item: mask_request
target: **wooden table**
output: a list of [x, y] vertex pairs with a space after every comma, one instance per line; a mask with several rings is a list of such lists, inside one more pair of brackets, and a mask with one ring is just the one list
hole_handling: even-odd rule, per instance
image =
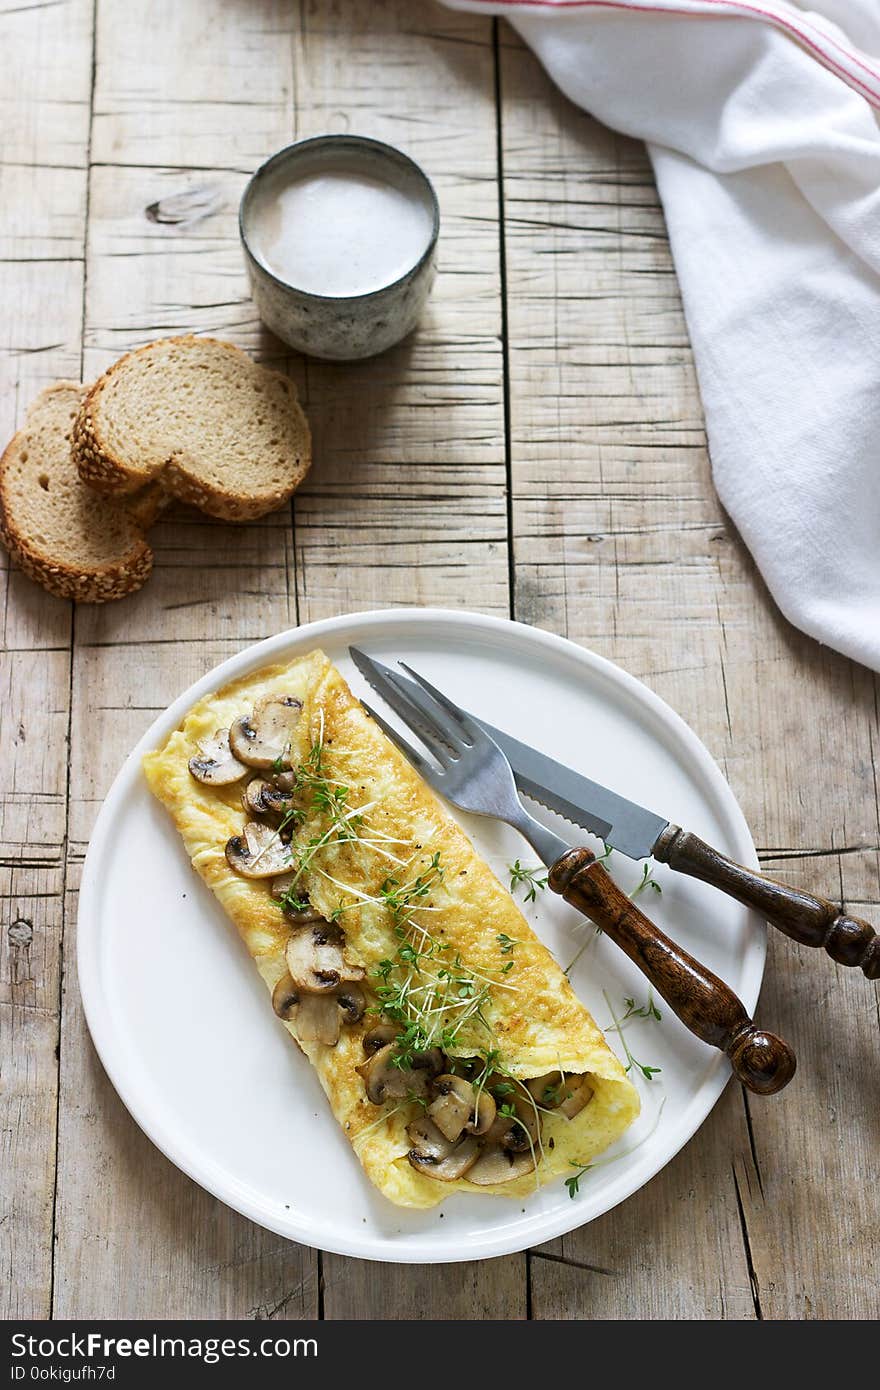
[[[103, 1074], [84, 1027], [75, 970], [76, 887], [95, 812], [124, 755], [158, 711], [200, 674], [243, 645], [293, 624], [352, 610], [408, 603], [480, 609], [558, 631], [618, 662], [679, 709], [717, 757], [745, 810], [766, 866], [870, 916], [878, 914], [877, 677], [796, 633], [779, 615], [713, 492], [691, 353], [657, 195], [643, 147], [606, 131], [559, 96], [506, 25], [404, 0], [60, 0], [40, 6], [0, 0], [5, 77], [0, 93], [2, 435], [9, 436], [36, 391], [59, 377], [91, 379], [123, 351], [167, 333], [214, 333], [292, 371], [313, 423], [316, 466], [290, 510], [235, 529], [179, 509], [154, 531], [157, 571], [144, 591], [120, 604], [72, 609], [5, 568], [0, 763], [3, 769], [0, 1156], [0, 1307], [7, 1317], [478, 1318], [848, 1318], [877, 1316], [878, 995], [862, 976], [773, 935], [759, 1016], [793, 1041], [801, 1063], [796, 1083], [780, 1098], [761, 1102], [731, 1085], [698, 1136], [645, 1190], [592, 1225], [522, 1256], [446, 1267], [378, 1266], [297, 1247], [229, 1211], [172, 1167], [134, 1125]], [[245, 289], [235, 210], [246, 177], [268, 153], [295, 138], [330, 130], [376, 135], [409, 149], [435, 178], [442, 206], [441, 270], [428, 319], [413, 340], [375, 362], [337, 367], [291, 357], [261, 329]]]

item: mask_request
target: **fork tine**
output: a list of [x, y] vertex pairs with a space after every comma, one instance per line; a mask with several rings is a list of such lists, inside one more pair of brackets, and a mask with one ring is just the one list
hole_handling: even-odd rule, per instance
[[383, 731], [400, 750], [426, 778], [442, 776], [444, 771], [431, 767], [423, 757], [405, 738], [365, 701], [361, 700], [362, 706]]
[[[469, 715], [405, 662], [400, 660], [399, 664], [408, 674], [436, 703], [452, 722], [450, 732], [456, 744], [469, 740], [472, 746], [481, 740], [482, 732]], [[407, 692], [409, 698], [416, 704], [416, 695], [409, 686]]]
[[[394, 671], [388, 671], [388, 679], [394, 684], [395, 688], [418, 712], [423, 722], [416, 727], [421, 734], [422, 724], [437, 737], [445, 740], [447, 762], [450, 756], [450, 751], [458, 757], [466, 743], [459, 724], [449, 716], [444, 707], [432, 694], [420, 687], [428, 682], [419, 682], [399, 676]], [[411, 719], [406, 722], [412, 723]]]
[[428, 749], [441, 765], [446, 766], [450, 760], [449, 743], [443, 744], [436, 721], [427, 717], [411, 699], [409, 693], [411, 683], [397, 677], [394, 672], [374, 661], [356, 648], [349, 648], [355, 663], [377, 692], [411, 730], [415, 731]]

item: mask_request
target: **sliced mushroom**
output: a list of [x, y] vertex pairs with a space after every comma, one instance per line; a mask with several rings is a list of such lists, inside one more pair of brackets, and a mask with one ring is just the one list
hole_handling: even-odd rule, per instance
[[300, 1041], [315, 1041], [334, 1047], [338, 1041], [342, 1020], [339, 1001], [333, 996], [308, 995], [298, 990], [288, 972], [276, 983], [272, 996], [273, 1010], [283, 1021], [293, 1023]]
[[531, 1151], [515, 1153], [497, 1146], [493, 1145], [484, 1149], [475, 1164], [469, 1170], [467, 1174], [468, 1181], [480, 1185], [495, 1185], [507, 1182], [533, 1171], [536, 1165]]
[[472, 1168], [479, 1156], [479, 1146], [475, 1138], [469, 1136], [456, 1142], [446, 1138], [436, 1124], [426, 1117], [421, 1117], [407, 1127], [407, 1134], [413, 1143], [413, 1147], [408, 1154], [409, 1163], [417, 1170], [442, 1181], [453, 1181], [459, 1179]]
[[[496, 1144], [511, 1152], [522, 1152], [529, 1151], [537, 1144], [540, 1132], [539, 1121], [532, 1103], [519, 1093], [511, 1101], [516, 1114], [510, 1115], [499, 1112], [485, 1135], [487, 1142], [492, 1145]], [[505, 1099], [505, 1104], [512, 1104]]]
[[302, 710], [302, 703], [293, 696], [268, 696], [258, 701], [251, 715], [242, 715], [234, 721], [229, 730], [229, 744], [234, 756], [251, 767], [266, 770], [272, 769], [281, 772], [290, 768], [290, 748], [292, 732]]
[[290, 795], [281, 791], [271, 782], [255, 777], [248, 784], [242, 796], [243, 808], [254, 816], [262, 817], [276, 824], [286, 817], [293, 807], [293, 801]]
[[394, 1064], [397, 1054], [395, 1046], [392, 1042], [380, 1048], [356, 1069], [364, 1080], [368, 1099], [374, 1104], [381, 1104], [388, 1099], [403, 1099], [410, 1095], [422, 1096], [427, 1094], [430, 1079], [442, 1070], [444, 1063], [443, 1054], [437, 1049], [413, 1054], [411, 1067], [402, 1067]]
[[583, 1110], [592, 1098], [594, 1091], [588, 1075], [556, 1072], [529, 1080], [525, 1084], [537, 1105], [561, 1114], [568, 1119], [572, 1119]]
[[334, 1047], [338, 1041], [342, 1020], [337, 1000], [333, 995], [321, 996], [304, 994], [300, 1000], [295, 1016], [295, 1025], [300, 1041], [315, 1041]]
[[295, 984], [305, 992], [316, 994], [329, 993], [341, 983], [363, 980], [365, 973], [364, 968], [350, 961], [345, 953], [345, 933], [337, 926], [324, 920], [309, 926], [302, 927], [294, 933], [287, 944], [286, 953], [287, 964]]
[[483, 1089], [478, 1093], [476, 1111], [469, 1120], [466, 1129], [478, 1136], [482, 1136], [488, 1133], [496, 1118], [496, 1102], [487, 1090]]
[[344, 1022], [348, 1024], [355, 1024], [362, 1018], [366, 1008], [366, 998], [364, 992], [358, 984], [353, 982], [346, 982], [341, 985], [335, 994], [338, 1006], [342, 1012]]
[[300, 996], [288, 971], [279, 979], [274, 988], [272, 996], [272, 1005], [276, 1014], [285, 1021], [290, 1021], [293, 1016], [293, 1012], [300, 1001]]
[[225, 729], [218, 729], [211, 739], [199, 743], [199, 754], [191, 758], [188, 765], [191, 775], [197, 780], [208, 785], [217, 786], [229, 785], [238, 781], [249, 771], [248, 767], [235, 757], [230, 747], [229, 731]]
[[448, 1141], [453, 1142], [460, 1137], [474, 1109], [475, 1103], [475, 1093], [469, 1081], [451, 1074], [443, 1074], [434, 1081], [433, 1092], [435, 1097], [427, 1112], [436, 1127]]
[[258, 879], [276, 877], [290, 867], [292, 860], [291, 848], [281, 840], [276, 830], [270, 826], [259, 822], [247, 822], [241, 835], [230, 838], [225, 849], [227, 861], [233, 869], [244, 877]]
[[393, 1042], [399, 1035], [400, 1030], [397, 1024], [383, 1022], [368, 1030], [363, 1039], [363, 1047], [366, 1054], [370, 1056], [381, 1048]]
[[492, 1127], [496, 1114], [496, 1106], [493, 1098], [487, 1091], [481, 1090], [478, 1094], [470, 1082], [462, 1077], [447, 1073], [437, 1077], [433, 1084], [433, 1094], [435, 1098], [428, 1108], [428, 1114], [447, 1139], [454, 1141], [465, 1131], [479, 1135], [486, 1133]]

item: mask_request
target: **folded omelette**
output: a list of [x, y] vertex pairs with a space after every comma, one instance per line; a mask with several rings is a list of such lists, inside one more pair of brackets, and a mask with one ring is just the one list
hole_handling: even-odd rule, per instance
[[525, 1197], [540, 1184], [588, 1163], [622, 1134], [639, 1112], [638, 1094], [564, 974], [447, 810], [364, 710], [324, 653], [314, 651], [287, 664], [268, 667], [200, 700], [163, 746], [143, 759], [148, 784], [174, 818], [194, 867], [231, 917], [271, 993], [273, 1010], [316, 1070], [337, 1120], [371, 1181], [392, 1203], [429, 1208], [457, 1190]]

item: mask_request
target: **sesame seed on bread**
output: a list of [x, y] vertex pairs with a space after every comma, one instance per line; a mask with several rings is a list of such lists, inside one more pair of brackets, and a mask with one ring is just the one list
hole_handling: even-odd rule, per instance
[[72, 436], [72, 451], [81, 478], [92, 488], [107, 494], [125, 495], [157, 480], [168, 493], [218, 518], [235, 521], [257, 518], [283, 505], [306, 475], [311, 462], [310, 431], [292, 380], [257, 364], [235, 346], [215, 339], [186, 336], [155, 341], [124, 356], [94, 384], [79, 409]]

